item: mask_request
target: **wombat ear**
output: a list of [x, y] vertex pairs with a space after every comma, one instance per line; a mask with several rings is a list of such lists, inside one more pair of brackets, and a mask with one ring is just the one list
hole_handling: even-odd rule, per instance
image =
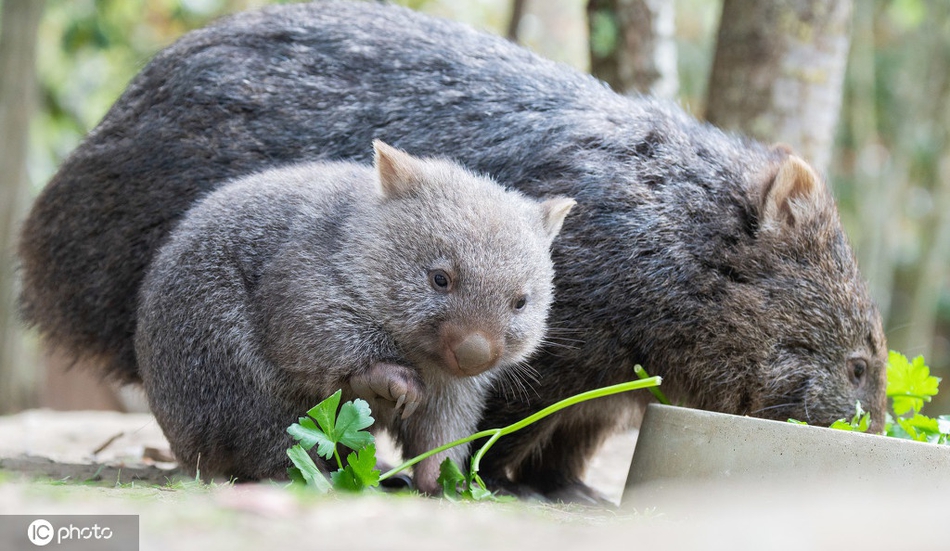
[[379, 140], [374, 140], [373, 144], [375, 153], [374, 162], [378, 174], [382, 197], [390, 198], [399, 197], [410, 193], [419, 187], [420, 180], [418, 166], [419, 161], [414, 157]]
[[574, 199], [563, 197], [557, 197], [543, 201], [541, 204], [544, 228], [549, 238], [552, 242], [559, 232], [563, 224], [565, 217], [576, 203]]
[[774, 178], [765, 185], [761, 220], [765, 225], [774, 224], [795, 227], [800, 225], [827, 209], [829, 198], [826, 193], [823, 182], [815, 172], [806, 162], [796, 155], [788, 155], [780, 164]]

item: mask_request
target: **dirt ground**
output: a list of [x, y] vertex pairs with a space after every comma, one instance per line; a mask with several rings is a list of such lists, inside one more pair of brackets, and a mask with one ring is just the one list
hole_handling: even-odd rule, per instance
[[[950, 500], [924, 492], [909, 497], [898, 487], [836, 489], [828, 487], [768, 487], [736, 483], [671, 486], [657, 506], [638, 510], [625, 506], [598, 509], [533, 503], [452, 503], [444, 500], [380, 494], [355, 496], [303, 496], [275, 484], [199, 485], [186, 481], [170, 485], [163, 483], [172, 465], [153, 460], [167, 445], [151, 415], [102, 412], [55, 412], [38, 410], [0, 418], [0, 515], [138, 514], [141, 550], [178, 550], [341, 549], [474, 551], [478, 549], [684, 549], [737, 550], [946, 549], [946, 518], [950, 518]], [[632, 432], [611, 439], [591, 465], [588, 482], [619, 502], [635, 440]], [[0, 548], [5, 548], [9, 534], [0, 533]]]

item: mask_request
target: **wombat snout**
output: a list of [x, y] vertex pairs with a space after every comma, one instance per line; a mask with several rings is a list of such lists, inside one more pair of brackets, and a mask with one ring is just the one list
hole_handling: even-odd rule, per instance
[[480, 331], [449, 331], [446, 340], [445, 360], [454, 375], [463, 376], [475, 376], [487, 370], [496, 365], [501, 355], [501, 346], [497, 341]]

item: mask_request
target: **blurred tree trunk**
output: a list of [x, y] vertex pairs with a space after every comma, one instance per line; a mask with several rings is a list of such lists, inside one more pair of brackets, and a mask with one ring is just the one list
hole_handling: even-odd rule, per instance
[[590, 40], [591, 73], [607, 83], [616, 91], [623, 94], [645, 93], [673, 99], [678, 92], [677, 55], [674, 37], [675, 23], [675, 3], [665, 0], [589, 0], [587, 7], [587, 16]]
[[509, 24], [507, 29], [506, 36], [512, 42], [518, 43], [518, 32], [525, 10], [525, 6], [526, 0], [513, 0], [512, 2], [511, 15], [509, 20]]
[[0, 203], [0, 303], [0, 412], [16, 411], [35, 403], [35, 365], [23, 357], [25, 353], [22, 333], [19, 329], [16, 313], [14, 261], [13, 254], [20, 218], [28, 191], [26, 158], [30, 121], [36, 97], [35, 77], [37, 32], [44, 7], [44, 0], [3, 0], [0, 16], [0, 145], [0, 189], [2, 196]]
[[707, 120], [721, 128], [738, 131], [764, 141], [787, 143], [822, 172], [828, 169], [839, 112], [850, 37], [851, 0], [724, 0], [707, 101]]
[[918, 37], [918, 44], [927, 55], [921, 58], [921, 70], [927, 82], [915, 87], [918, 95], [914, 103], [915, 115], [902, 125], [900, 138], [906, 143], [913, 143], [921, 128], [930, 126], [929, 139], [938, 149], [932, 162], [936, 166], [926, 173], [916, 176], [913, 181], [928, 199], [929, 207], [924, 212], [912, 213], [918, 215], [920, 257], [909, 279], [909, 298], [902, 312], [896, 312], [910, 330], [901, 334], [894, 344], [932, 360], [937, 323], [938, 305], [942, 292], [950, 279], [947, 275], [950, 264], [950, 43], [948, 39], [950, 8], [946, 2], [937, 2], [928, 9], [929, 18]]
[[885, 321], [889, 319], [895, 278], [896, 244], [893, 225], [884, 223], [904, 192], [907, 181], [907, 168], [901, 160], [903, 157], [890, 155], [881, 139], [877, 114], [877, 76], [875, 56], [875, 2], [859, 2], [855, 7], [852, 50], [848, 66], [847, 104], [845, 117], [853, 140], [854, 156], [851, 171], [861, 192], [855, 194], [855, 205], [858, 215], [857, 231], [852, 235], [862, 272], [869, 283], [870, 289]]
[[576, 0], [538, 0], [524, 3], [522, 17], [518, 30], [519, 42], [544, 57], [567, 64], [579, 70], [587, 71], [589, 66], [587, 31], [584, 15], [584, 6]]
[[[931, 191], [934, 207], [926, 221], [931, 231], [926, 243], [924, 253], [917, 271], [907, 316], [912, 329], [903, 350], [918, 350], [928, 358], [932, 358], [937, 325], [938, 307], [941, 291], [948, 282], [947, 274], [950, 263], [950, 148], [948, 148], [939, 162], [938, 179]], [[943, 96], [944, 105], [950, 105], [950, 93]], [[950, 124], [949, 120], [943, 124]]]

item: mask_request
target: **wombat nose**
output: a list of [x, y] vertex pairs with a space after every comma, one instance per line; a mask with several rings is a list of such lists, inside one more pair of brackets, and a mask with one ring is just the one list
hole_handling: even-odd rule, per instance
[[475, 332], [468, 335], [460, 342], [455, 346], [453, 351], [459, 368], [468, 375], [475, 375], [489, 368], [492, 364], [495, 358], [491, 343], [487, 337], [479, 332]]

